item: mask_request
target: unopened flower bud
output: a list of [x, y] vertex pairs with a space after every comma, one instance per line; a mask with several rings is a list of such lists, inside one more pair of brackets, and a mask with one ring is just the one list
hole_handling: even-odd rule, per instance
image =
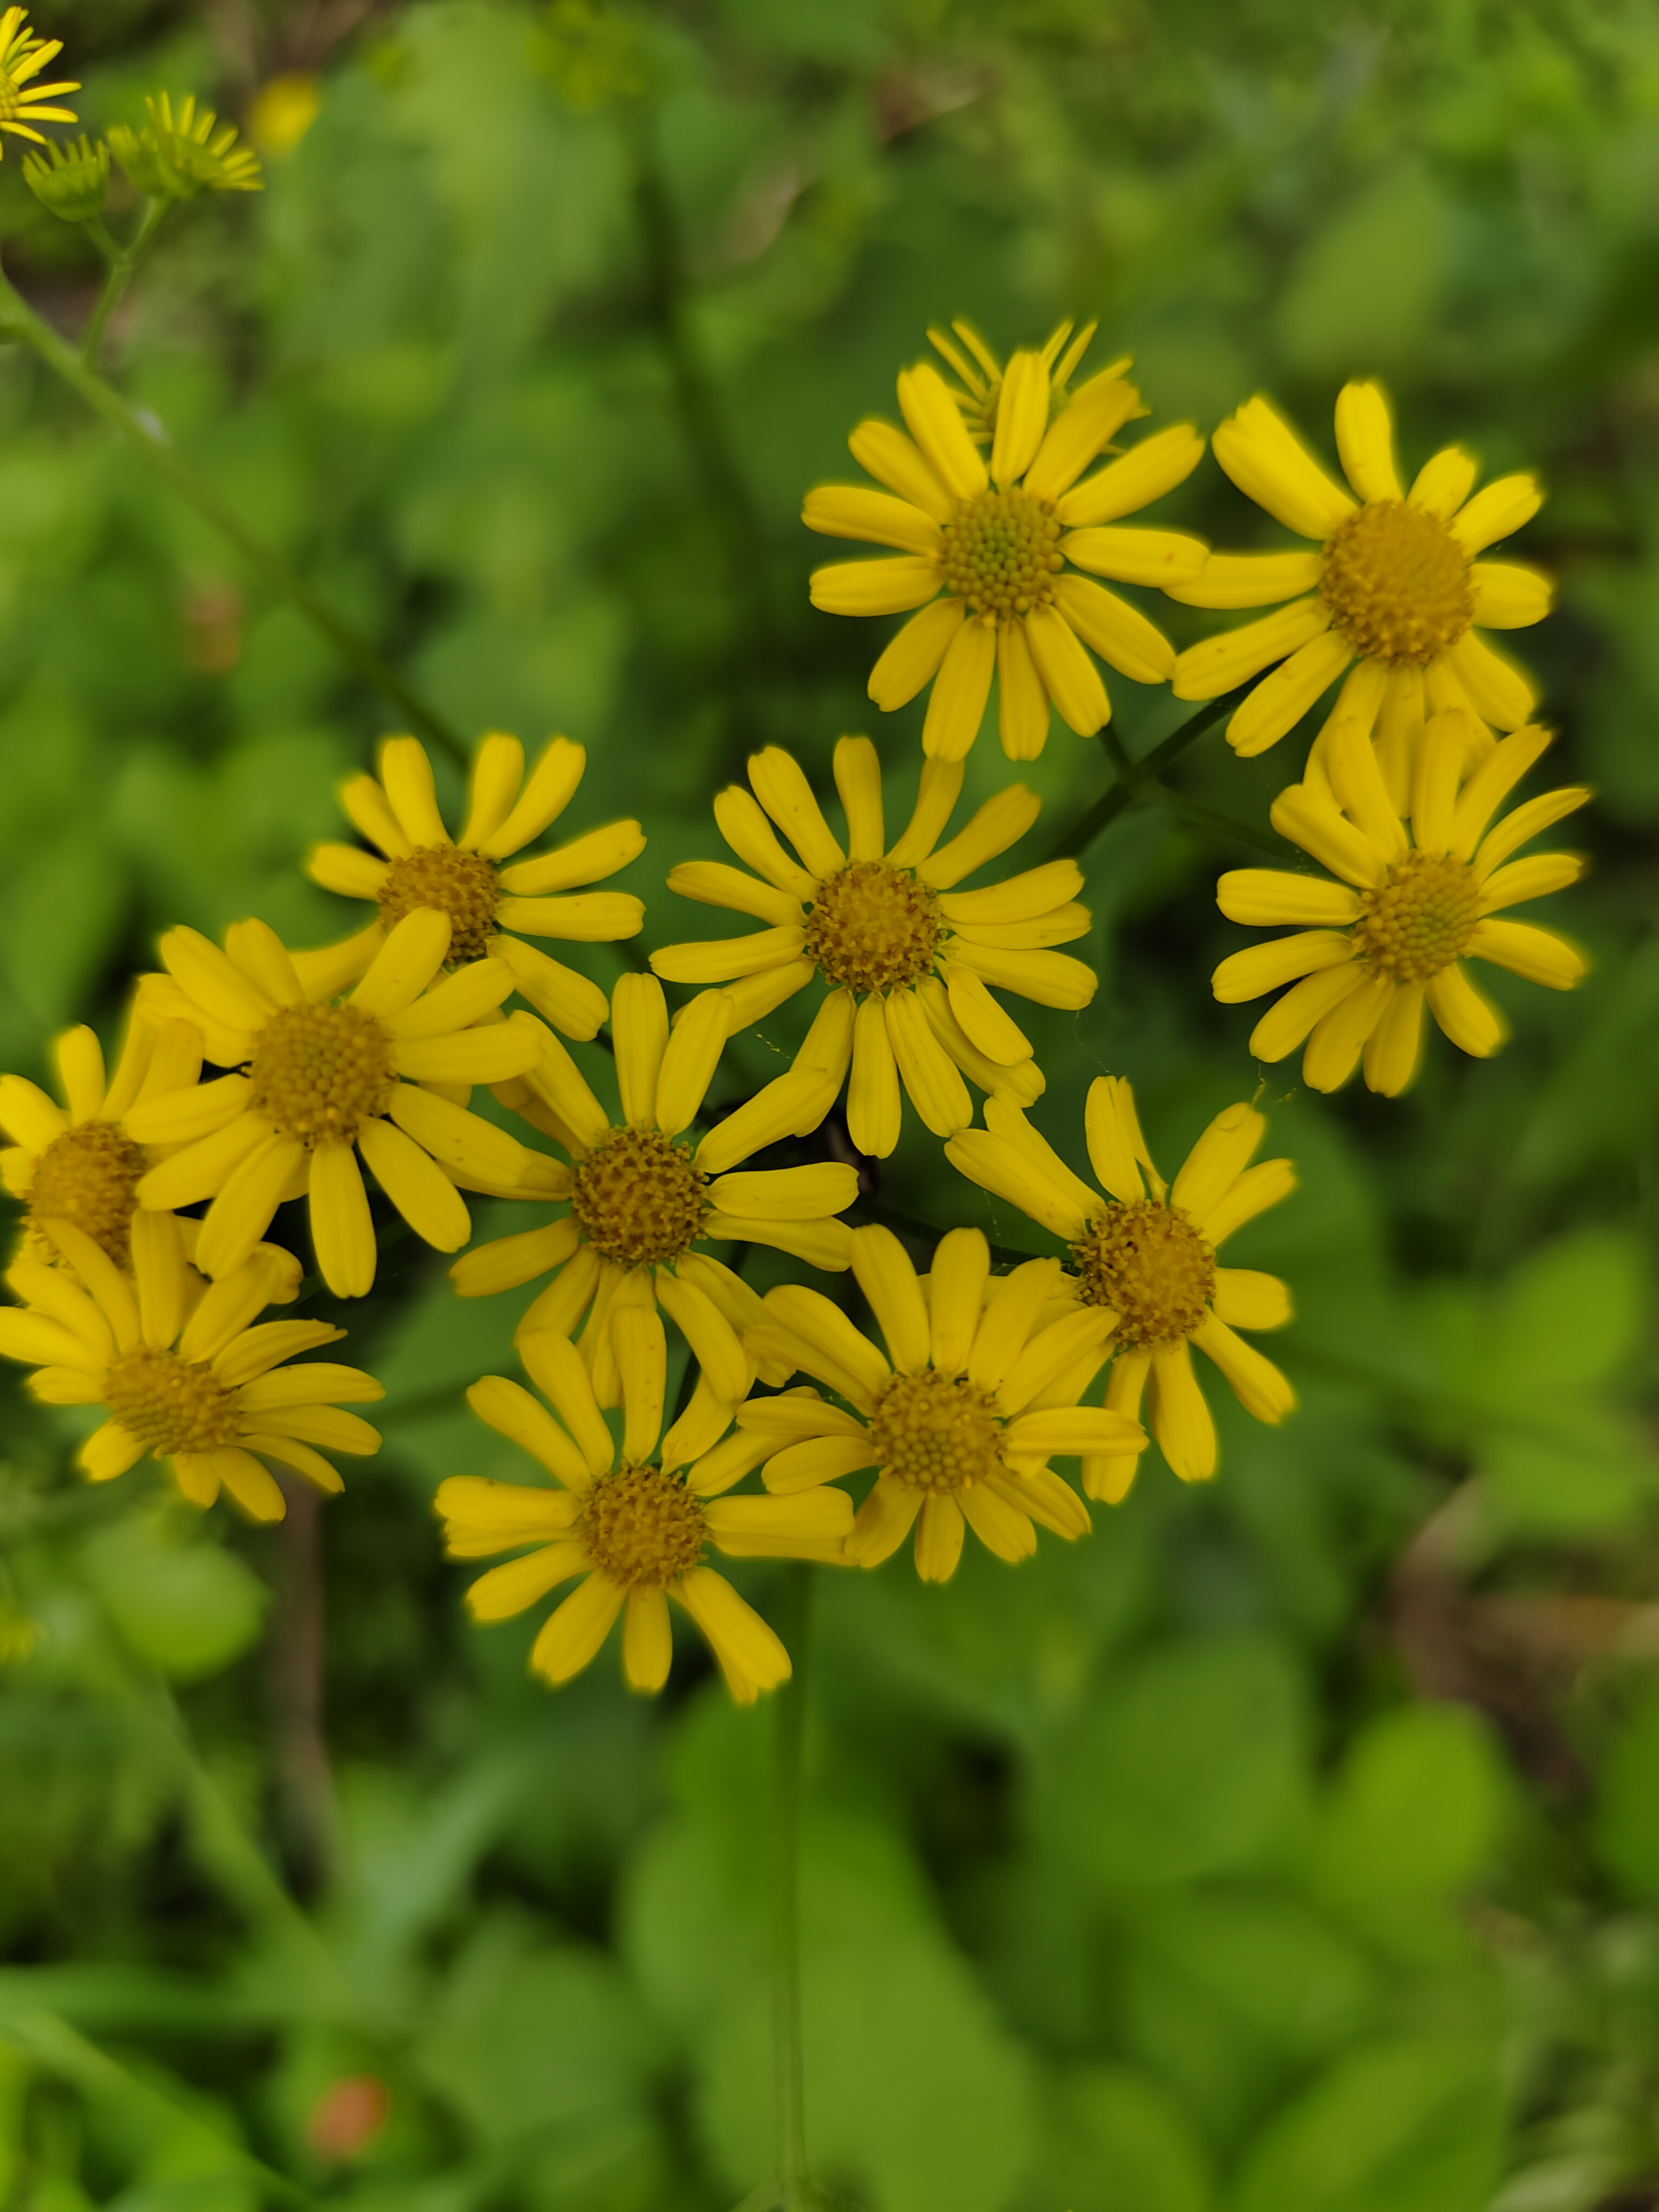
[[36, 198], [58, 217], [70, 223], [88, 222], [101, 212], [107, 195], [111, 150], [102, 140], [94, 144], [83, 134], [77, 143], [48, 143], [41, 153], [25, 155], [21, 167], [25, 181]]

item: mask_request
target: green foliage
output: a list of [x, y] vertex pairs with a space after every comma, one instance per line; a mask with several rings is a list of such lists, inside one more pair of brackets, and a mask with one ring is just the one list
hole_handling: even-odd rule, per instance
[[[649, 946], [699, 933], [705, 915], [660, 888], [672, 863], [718, 852], [708, 801], [758, 742], [787, 743], [822, 787], [837, 732], [871, 729], [897, 808], [915, 787], [921, 708], [878, 715], [863, 690], [878, 632], [811, 612], [798, 507], [938, 319], [968, 313], [1002, 345], [1098, 313], [1097, 349], [1132, 351], [1156, 428], [1271, 391], [1328, 459], [1334, 389], [1350, 373], [1389, 379], [1407, 469], [1449, 440], [1549, 486], [1522, 553], [1560, 574], [1561, 611], [1517, 643], [1543, 679], [1561, 774], [1602, 793], [1574, 827], [1596, 865], [1558, 908], [1595, 964], [1571, 999], [1497, 979], [1514, 1040], [1488, 1063], [1436, 1046], [1407, 1098], [1320, 1097], [1246, 1058], [1249, 1013], [1212, 1003], [1206, 978], [1242, 938], [1213, 908], [1216, 874], [1249, 864], [1313, 725], [1255, 763], [1206, 739], [1085, 855], [1099, 999], [1030, 1023], [1049, 1085], [1034, 1118], [1078, 1167], [1088, 1081], [1127, 1073], [1166, 1166], [1220, 1106], [1255, 1094], [1302, 1187], [1227, 1252], [1292, 1282], [1298, 1316], [1278, 1344], [1301, 1409], [1273, 1432], [1222, 1406], [1219, 1480], [1188, 1491], [1149, 1464], [1126, 1505], [1015, 1571], [973, 1553], [944, 1589], [888, 1571], [819, 1577], [805, 1873], [807, 2128], [822, 2176], [866, 2212], [1583, 2212], [1644, 2203], [1659, 2170], [1659, 1765], [1651, 1332], [1659, 977], [1652, 912], [1659, 483], [1651, 206], [1659, 41], [1635, 0], [1381, 8], [740, 0], [715, 9], [414, 0], [319, 52], [348, 10], [64, 4], [34, 14], [71, 45], [89, 129], [137, 132], [163, 82], [237, 115], [274, 68], [321, 63], [321, 112], [256, 198], [207, 196], [172, 215], [104, 342], [109, 373], [228, 500], [462, 729], [567, 730], [590, 750], [572, 830], [639, 813]], [[444, 1475], [511, 1470], [458, 1394], [480, 1371], [509, 1372], [520, 1297], [457, 1304], [441, 1267], [400, 1247], [342, 1352], [385, 1377], [385, 1451], [322, 1507], [325, 1768], [307, 1731], [293, 1534], [159, 1513], [149, 1466], [96, 1492], [68, 1475], [78, 1419], [7, 1395], [0, 1473], [0, 1607], [30, 1624], [0, 1682], [0, 2204], [8, 2212], [221, 2212], [304, 2199], [363, 2212], [727, 2212], [771, 2161], [765, 1911], [769, 1714], [734, 1712], [693, 1664], [659, 1707], [624, 1697], [610, 1655], [556, 1698], [525, 1679], [528, 1626], [470, 1626], [429, 1510]], [[15, 349], [0, 365], [0, 1065], [42, 1079], [50, 1032], [86, 1017], [113, 1043], [123, 978], [152, 964], [157, 930], [261, 915], [299, 944], [356, 926], [298, 867], [390, 711], [198, 521]], [[0, 190], [7, 272], [56, 323], [78, 326], [102, 264], [5, 164]], [[1010, 1249], [1043, 1243], [908, 1136], [873, 1195], [917, 1222], [980, 1221]], [[1032, 860], [1109, 785], [1106, 757], [1060, 727], [1022, 776], [1044, 801]], [[1167, 514], [1225, 545], [1279, 542], [1207, 461]], [[800, 1030], [787, 1011], [733, 1045], [729, 1101], [775, 1071]], [[1164, 694], [1115, 683], [1117, 733], [1139, 756], [1185, 712]], [[368, 2077], [390, 2102], [363, 2140], [319, 2132], [330, 2095]], [[969, 803], [1012, 780], [988, 734], [969, 762]], [[758, 1562], [737, 1578], [763, 1611], [776, 1583]], [[1160, 607], [1183, 643], [1213, 618]]]

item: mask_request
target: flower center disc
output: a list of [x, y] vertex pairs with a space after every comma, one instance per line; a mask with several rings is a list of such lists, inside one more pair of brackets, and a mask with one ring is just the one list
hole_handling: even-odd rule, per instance
[[1363, 912], [1352, 932], [1361, 956], [1401, 983], [1425, 982], [1450, 965], [1466, 948], [1478, 920], [1479, 886], [1472, 866], [1451, 855], [1412, 852], [1391, 866], [1381, 884], [1362, 895]]
[[447, 962], [452, 966], [483, 957], [495, 931], [499, 891], [496, 865], [483, 855], [447, 844], [416, 848], [410, 854], [392, 860], [377, 898], [383, 925], [389, 930], [412, 911], [423, 908], [436, 908], [449, 916], [453, 933]]
[[390, 1036], [374, 1016], [352, 1005], [285, 1005], [256, 1038], [248, 1071], [252, 1086], [249, 1106], [267, 1116], [279, 1133], [313, 1149], [325, 1144], [354, 1141], [363, 1122], [384, 1112], [398, 1084]]
[[27, 1201], [32, 1221], [55, 1218], [67, 1220], [89, 1236], [118, 1267], [128, 1264], [130, 1224], [137, 1206], [136, 1186], [149, 1165], [144, 1151], [112, 1122], [91, 1121], [64, 1131], [38, 1156]]
[[1085, 1303], [1114, 1309], [1120, 1316], [1117, 1334], [1125, 1347], [1152, 1348], [1185, 1339], [1202, 1323], [1216, 1285], [1215, 1255], [1182, 1208], [1145, 1200], [1127, 1203], [1112, 1202], [1071, 1249]]
[[680, 1477], [654, 1467], [625, 1467], [598, 1479], [583, 1510], [581, 1529], [589, 1553], [599, 1571], [623, 1586], [645, 1585], [661, 1588], [689, 1571], [700, 1560], [708, 1534], [702, 1505]]
[[1335, 626], [1359, 655], [1394, 666], [1425, 665], [1456, 644], [1473, 622], [1474, 596], [1468, 559], [1438, 519], [1398, 499], [1366, 502], [1342, 523], [1328, 541], [1320, 589]]
[[1064, 558], [1057, 548], [1061, 528], [1053, 514], [1053, 502], [1038, 500], [1017, 486], [1006, 490], [989, 489], [959, 504], [957, 518], [943, 526], [942, 563], [947, 591], [968, 604], [970, 611], [992, 619], [1006, 619], [1053, 599], [1052, 575], [1064, 568]]
[[575, 1171], [571, 1208], [590, 1243], [603, 1257], [629, 1267], [666, 1263], [680, 1256], [701, 1234], [708, 1207], [704, 1191], [706, 1180], [694, 1167], [690, 1146], [672, 1142], [656, 1130], [614, 1127]]
[[929, 972], [942, 930], [936, 895], [909, 870], [893, 868], [883, 860], [854, 861], [822, 882], [806, 923], [806, 957], [815, 961], [829, 982], [863, 993], [913, 985]]
[[106, 1372], [105, 1401], [116, 1420], [156, 1456], [215, 1449], [235, 1443], [239, 1434], [234, 1393], [217, 1378], [208, 1364], [188, 1361], [171, 1351], [143, 1346], [119, 1356]]
[[877, 1393], [869, 1429], [881, 1468], [898, 1481], [928, 1492], [958, 1492], [1003, 1470], [1002, 1424], [994, 1413], [994, 1398], [963, 1378], [931, 1370], [894, 1375]]

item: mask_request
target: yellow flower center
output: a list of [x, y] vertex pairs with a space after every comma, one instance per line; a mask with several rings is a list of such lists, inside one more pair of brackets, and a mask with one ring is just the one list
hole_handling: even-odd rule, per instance
[[930, 970], [942, 930], [936, 894], [910, 870], [891, 867], [884, 860], [854, 861], [821, 882], [806, 923], [806, 951], [830, 983], [864, 993], [915, 984]]
[[630, 1267], [670, 1262], [682, 1255], [702, 1234], [709, 1206], [705, 1194], [706, 1178], [695, 1169], [691, 1146], [672, 1142], [655, 1129], [613, 1127], [575, 1170], [571, 1209], [589, 1242], [603, 1257]]
[[1147, 1350], [1188, 1338], [1203, 1322], [1216, 1286], [1215, 1255], [1183, 1207], [1143, 1200], [1127, 1203], [1111, 1202], [1071, 1249], [1085, 1303], [1112, 1309], [1119, 1315], [1117, 1337], [1123, 1346]]
[[252, 1085], [249, 1106], [267, 1117], [281, 1135], [297, 1139], [309, 1150], [330, 1143], [354, 1141], [363, 1123], [385, 1111], [398, 1085], [391, 1037], [378, 1019], [363, 1009], [351, 1005], [301, 1004], [283, 1006], [257, 1036], [248, 1070]]
[[130, 1224], [137, 1206], [136, 1186], [149, 1165], [145, 1152], [114, 1123], [91, 1120], [64, 1132], [42, 1151], [36, 1161], [27, 1202], [32, 1222], [54, 1218], [67, 1220], [89, 1236], [118, 1267], [128, 1264]]
[[1401, 983], [1425, 982], [1451, 964], [1465, 951], [1478, 919], [1479, 885], [1472, 866], [1451, 855], [1413, 851], [1390, 866], [1381, 884], [1361, 895], [1363, 912], [1352, 932], [1361, 956]]
[[236, 1443], [240, 1433], [234, 1392], [220, 1381], [207, 1364], [186, 1360], [173, 1351], [143, 1346], [119, 1356], [106, 1370], [104, 1397], [111, 1413], [125, 1429], [157, 1456], [214, 1449]]
[[703, 1506], [680, 1476], [655, 1467], [624, 1467], [598, 1479], [580, 1516], [580, 1532], [597, 1570], [621, 1585], [663, 1588], [698, 1565], [708, 1535]]
[[1437, 517], [1395, 499], [1365, 503], [1343, 522], [1328, 542], [1320, 589], [1334, 623], [1358, 654], [1393, 666], [1425, 665], [1455, 645], [1469, 628], [1474, 611], [1469, 560]]
[[1061, 527], [1054, 516], [1052, 501], [1038, 500], [1017, 486], [1006, 490], [988, 489], [973, 499], [960, 501], [957, 519], [944, 525], [941, 561], [947, 590], [988, 621], [1006, 620], [1053, 599], [1052, 576], [1065, 566], [1058, 544]]
[[434, 908], [447, 915], [453, 927], [447, 962], [453, 966], [483, 957], [495, 930], [499, 890], [496, 865], [483, 855], [445, 844], [416, 848], [410, 854], [392, 860], [377, 898], [382, 921], [388, 931], [410, 913], [422, 908]]
[[927, 1492], [957, 1493], [1004, 1469], [1001, 1421], [995, 1413], [995, 1394], [984, 1392], [965, 1379], [931, 1369], [895, 1375], [877, 1391], [869, 1429], [880, 1468], [896, 1480]]

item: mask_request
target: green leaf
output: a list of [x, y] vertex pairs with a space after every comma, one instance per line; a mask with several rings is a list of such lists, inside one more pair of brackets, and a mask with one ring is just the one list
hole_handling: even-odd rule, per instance
[[1494, 2055], [1465, 2041], [1425, 2039], [1378, 2045], [1340, 2062], [1269, 2124], [1246, 2154], [1231, 2212], [1482, 2212], [1499, 2172], [1504, 2122]]
[[173, 1680], [190, 1681], [217, 1673], [251, 1648], [259, 1635], [270, 1592], [249, 1566], [203, 1530], [193, 1540], [177, 1541], [149, 1514], [131, 1516], [88, 1536], [82, 1549], [82, 1571], [125, 1643], [137, 1656]]
[[1629, 1358], [1639, 1338], [1644, 1314], [1646, 1269], [1643, 1249], [1633, 1237], [1612, 1229], [1587, 1229], [1560, 1238], [1532, 1253], [1510, 1278], [1490, 1318], [1481, 1364], [1482, 1394], [1500, 1403], [1510, 1390], [1534, 1401], [1555, 1390], [1599, 1381], [1616, 1372]]
[[1506, 1796], [1504, 1773], [1487, 1730], [1469, 1709], [1452, 1705], [1421, 1705], [1400, 1708], [1373, 1721], [1350, 1748], [1322, 1814], [1315, 1852], [1319, 1887], [1333, 1901], [1359, 1905], [1449, 1895], [1477, 1878], [1498, 1841]]
[[1127, 2069], [1098, 2067], [1079, 2070], [1064, 2080], [1056, 2099], [1053, 2142], [1042, 2166], [1045, 2201], [1066, 2204], [1072, 2212], [1207, 2212], [1213, 2201], [1213, 2188], [1203, 2147], [1178, 2102], [1153, 2080]]
[[1593, 1829], [1598, 1858], [1627, 1893], [1644, 1899], [1659, 1899], [1659, 1691], [1651, 1690], [1637, 1703], [1613, 1741], [1599, 1778]]
[[[1327, 374], [1351, 374], [1360, 363], [1389, 368], [1412, 358], [1431, 323], [1444, 282], [1447, 209], [1439, 187], [1425, 169], [1409, 164], [1386, 176], [1336, 216], [1305, 251], [1279, 306], [1279, 325], [1286, 353], [1297, 367]], [[1314, 431], [1321, 447], [1329, 434], [1328, 423]]]

